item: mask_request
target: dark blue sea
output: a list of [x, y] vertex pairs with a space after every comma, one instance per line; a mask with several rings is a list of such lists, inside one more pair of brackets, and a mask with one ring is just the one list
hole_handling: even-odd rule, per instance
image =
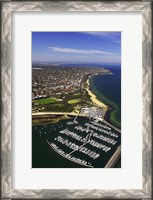
[[98, 99], [105, 103], [105, 104], [109, 106], [109, 110], [107, 114], [106, 115], [106, 119], [112, 123], [114, 125], [120, 128], [121, 126], [121, 71], [118, 67], [118, 69], [111, 69], [111, 73], [112, 71], [113, 75], [108, 75], [110, 74], [105, 75], [93, 76], [90, 78], [91, 90], [92, 88], [93, 93], [95, 93]]

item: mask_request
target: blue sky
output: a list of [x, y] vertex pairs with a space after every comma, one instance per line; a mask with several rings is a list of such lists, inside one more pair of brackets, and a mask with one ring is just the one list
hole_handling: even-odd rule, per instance
[[121, 32], [32, 32], [32, 61], [35, 62], [39, 61], [43, 62], [62, 63], [96, 63], [121, 64]]

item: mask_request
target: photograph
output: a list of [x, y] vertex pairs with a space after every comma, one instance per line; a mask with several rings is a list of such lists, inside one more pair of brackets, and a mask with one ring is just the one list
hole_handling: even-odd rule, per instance
[[32, 94], [31, 98], [32, 110], [32, 168], [121, 168], [121, 77], [121, 32], [112, 32], [89, 31], [85, 32], [31, 32], [31, 45], [32, 53], [31, 57], [32, 79]]
[[150, 109], [152, 102], [151, 88], [152, 78], [152, 33], [151, 29], [152, 21], [152, 0], [137, 2], [133, 0], [125, 2], [121, 1], [54, 1], [2, 1], [1, 6], [2, 19], [1, 46], [1, 80], [2, 84], [1, 115], [1, 176], [2, 182], [0, 199], [68, 199], [104, 199], [136, 199], [151, 200], [152, 195], [152, 142], [151, 138], [152, 117]]

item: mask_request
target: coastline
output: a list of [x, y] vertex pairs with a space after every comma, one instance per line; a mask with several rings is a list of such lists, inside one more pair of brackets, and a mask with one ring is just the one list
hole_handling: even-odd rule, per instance
[[[100, 74], [92, 74], [94, 75], [89, 75], [85, 81], [83, 82], [87, 84], [84, 87], [83, 85], [83, 90], [84, 90], [88, 93], [90, 100], [91, 104], [92, 104], [100, 108], [104, 111], [104, 119], [113, 125], [120, 129], [120, 123], [117, 122], [115, 118], [115, 113], [117, 112], [117, 108], [116, 105], [113, 104], [113, 102], [109, 102], [109, 100], [108, 99], [108, 104], [105, 103], [100, 100], [98, 100], [98, 96], [95, 94], [94, 93], [90, 87], [92, 83], [90, 82], [90, 78], [94, 76], [98, 76]], [[39, 115], [61, 115], [66, 116], [71, 115], [69, 116], [74, 116], [74, 117], [78, 115], [78, 112], [75, 112], [75, 110], [71, 112], [39, 112], [32, 113], [32, 116]], [[79, 115], [83, 117], [85, 116], [87, 116], [80, 113]], [[110, 109], [111, 107], [111, 111]], [[110, 115], [111, 113], [111, 117]]]
[[[90, 97], [91, 102], [97, 106], [105, 110], [105, 115], [108, 110], [108, 106], [99, 100], [98, 100], [96, 95], [90, 90], [90, 84], [89, 80], [91, 76], [96, 76], [96, 74], [94, 75], [90, 75], [87, 79], [86, 81], [87, 87], [84, 87], [84, 91], [85, 89]], [[62, 115], [69, 116], [67, 115], [73, 116], [77, 116], [78, 114], [79, 113], [73, 111], [71, 112], [40, 112], [32, 113], [32, 116], [45, 115]], [[79, 114], [79, 116], [85, 117], [87, 115], [83, 114]]]
[[98, 106], [103, 108], [107, 110], [108, 108], [108, 106], [102, 102], [98, 100], [96, 95], [94, 94], [93, 93], [89, 88], [90, 88], [90, 84], [89, 80], [91, 76], [95, 76], [96, 75], [92, 75], [90, 76], [89, 76], [86, 82], [88, 86], [88, 88], [84, 88], [88, 93], [92, 102]]

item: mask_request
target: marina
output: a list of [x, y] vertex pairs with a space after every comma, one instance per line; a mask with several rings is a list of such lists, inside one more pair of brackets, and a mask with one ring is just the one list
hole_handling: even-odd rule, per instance
[[[68, 161], [74, 162], [80, 166], [89, 167], [105, 167], [115, 152], [121, 144], [121, 137], [120, 133], [102, 121], [97, 122], [94, 120], [87, 117], [83, 117], [77, 116], [70, 120], [63, 120], [56, 124], [52, 125], [44, 125], [33, 127], [33, 131], [36, 130], [36, 133], [33, 132], [34, 137], [38, 137], [41, 140], [45, 140], [52, 149], [53, 150], [65, 159], [70, 160]], [[114, 162], [111, 162], [113, 167]]]

